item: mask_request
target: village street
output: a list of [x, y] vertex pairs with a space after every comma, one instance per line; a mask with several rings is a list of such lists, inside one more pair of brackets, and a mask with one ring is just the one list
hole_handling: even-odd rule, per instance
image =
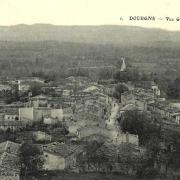
[[116, 122], [119, 112], [120, 106], [121, 105], [116, 102], [114, 100], [112, 103], [111, 113], [110, 116], [107, 121], [106, 123], [107, 125], [108, 131], [109, 129], [112, 133], [112, 138], [116, 138], [120, 130], [117, 124], [117, 120]]

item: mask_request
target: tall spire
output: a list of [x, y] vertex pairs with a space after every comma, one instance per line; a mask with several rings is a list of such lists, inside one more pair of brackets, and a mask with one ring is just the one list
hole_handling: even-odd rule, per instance
[[123, 61], [121, 67], [120, 71], [125, 71], [126, 69], [125, 58], [123, 57], [120, 59]]

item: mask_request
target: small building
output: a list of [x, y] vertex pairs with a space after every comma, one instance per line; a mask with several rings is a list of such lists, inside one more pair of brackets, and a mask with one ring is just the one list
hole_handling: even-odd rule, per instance
[[[90, 168], [92, 173], [92, 171], [99, 172], [119, 173], [130, 175], [134, 175], [136, 173], [137, 169], [138, 162], [136, 161], [140, 155], [141, 154], [139, 149], [138, 149], [132, 145], [128, 144], [125, 144], [117, 145], [110, 142], [105, 142], [103, 145], [94, 152], [96, 158], [97, 157], [98, 157], [94, 164], [97, 163], [98, 168], [97, 168], [92, 165], [85, 170], [87, 170], [87, 172]], [[101, 161], [101, 163], [100, 163], [97, 161]], [[89, 166], [88, 161], [87, 164]], [[131, 162], [131, 163], [128, 162], [132, 161]]]
[[178, 113], [174, 113], [173, 112], [172, 117], [175, 123], [180, 124], [180, 112], [176, 112]]
[[77, 159], [80, 154], [83, 153], [84, 149], [82, 145], [76, 145], [53, 142], [54, 143], [47, 144], [42, 146], [45, 159], [44, 168], [46, 170], [60, 170], [69, 169], [73, 168], [76, 164]]
[[180, 109], [177, 107], [172, 106], [171, 104], [166, 101], [160, 102], [156, 102], [158, 101], [151, 103], [148, 104], [148, 110], [154, 113], [160, 114], [159, 115], [167, 120], [177, 124], [180, 124]]
[[84, 93], [91, 93], [100, 92], [100, 88], [98, 86], [94, 85], [93, 85], [91, 86], [90, 86], [83, 90]]
[[47, 107], [48, 101], [47, 97], [43, 95], [37, 95], [39, 96], [35, 96], [31, 98], [31, 102], [32, 106], [36, 108], [37, 107]]
[[71, 94], [72, 93], [71, 90], [67, 89], [65, 89], [64, 91], [63, 89], [62, 96], [65, 97], [69, 97]]
[[26, 92], [30, 90], [30, 84], [26, 81], [18, 80], [18, 90], [21, 92]]
[[5, 114], [4, 116], [4, 120], [7, 121], [18, 121], [19, 119], [19, 115], [17, 114]]
[[6, 152], [12, 154], [18, 154], [19, 149], [21, 145], [17, 143], [15, 143], [11, 141], [6, 141], [1, 143], [0, 144], [0, 153]]
[[124, 105], [131, 103], [135, 103], [135, 98], [132, 92], [128, 91], [127, 92], [121, 93], [121, 103]]
[[34, 121], [34, 108], [32, 107], [21, 107], [23, 108], [19, 108], [19, 119], [22, 121]]
[[35, 131], [37, 132], [33, 132], [33, 139], [36, 141], [51, 141], [52, 138], [50, 134], [49, 136], [47, 133], [40, 131]]
[[45, 116], [43, 119], [43, 123], [48, 125], [52, 125], [57, 123], [59, 120], [57, 118], [53, 118], [49, 116]]
[[73, 109], [70, 107], [67, 107], [63, 108], [63, 114], [64, 118], [71, 118], [73, 115]]
[[32, 107], [26, 107], [24, 108], [19, 108], [19, 119], [23, 121], [24, 120], [35, 121], [39, 121], [43, 119], [43, 118], [47, 116], [58, 119], [58, 121], [62, 121], [63, 117], [63, 110], [61, 109], [57, 109], [46, 107], [40, 107], [36, 108]]
[[18, 121], [19, 119], [18, 108], [14, 107], [16, 108], [9, 108], [7, 107], [6, 109], [5, 107], [3, 111], [5, 112], [3, 112], [4, 116], [3, 120], [8, 121]]
[[111, 137], [111, 132], [104, 128], [103, 128], [96, 126], [89, 126], [87, 127], [82, 127], [78, 129], [77, 129], [76, 133], [79, 138], [82, 138], [90, 136], [96, 134], [107, 137]]
[[66, 122], [66, 123], [68, 127], [68, 131], [71, 133], [72, 133], [76, 134], [78, 129], [82, 127], [81, 126], [85, 125], [84, 121], [83, 123], [80, 123], [83, 125], [79, 125], [79, 123], [73, 122]]
[[151, 87], [152, 90], [155, 96], [160, 96], [161, 94], [161, 92], [158, 86], [158, 84], [157, 86], [154, 82]]
[[11, 86], [4, 84], [0, 84], [0, 92], [12, 91], [10, 90], [12, 90]]
[[140, 145], [139, 144], [139, 140], [138, 135], [136, 135], [128, 133], [118, 133], [116, 138], [114, 140], [113, 138], [113, 143], [116, 144], [120, 144], [124, 143], [128, 144], [132, 144], [136, 146]]
[[119, 114], [122, 115], [123, 115], [123, 113], [134, 110], [137, 110], [137, 106], [136, 108], [135, 104], [128, 104], [126, 105], [122, 108], [120, 109]]

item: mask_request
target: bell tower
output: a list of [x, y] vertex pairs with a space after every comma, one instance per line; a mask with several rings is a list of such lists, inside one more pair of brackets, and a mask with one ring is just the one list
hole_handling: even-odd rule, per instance
[[125, 58], [123, 57], [121, 58], [122, 62], [121, 69], [120, 70], [121, 72], [126, 71], [126, 69]]

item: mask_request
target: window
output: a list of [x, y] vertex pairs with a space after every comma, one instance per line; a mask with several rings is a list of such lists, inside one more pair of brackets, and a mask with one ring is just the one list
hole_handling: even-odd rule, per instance
[[16, 116], [15, 119], [17, 122], [19, 119], [19, 117]]
[[7, 152], [10, 152], [10, 147], [8, 147], [7, 150]]

